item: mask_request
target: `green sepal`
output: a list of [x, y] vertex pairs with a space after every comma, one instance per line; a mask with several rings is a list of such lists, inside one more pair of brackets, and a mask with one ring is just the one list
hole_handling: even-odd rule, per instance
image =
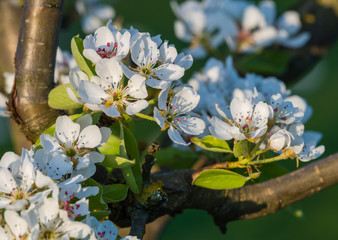
[[107, 203], [111, 203], [118, 202], [123, 200], [127, 197], [128, 189], [129, 189], [128, 185], [124, 184], [113, 184], [111, 185], [107, 185], [103, 186], [103, 200]]
[[216, 152], [232, 152], [227, 142], [224, 140], [217, 139], [217, 138], [211, 135], [207, 136], [206, 136], [201, 139], [199, 139], [196, 137], [192, 138], [191, 141], [192, 142], [198, 146], [205, 150]]
[[95, 68], [92, 62], [83, 56], [83, 49], [84, 51], [83, 43], [83, 39], [79, 38], [78, 35], [76, 36], [74, 36], [71, 41], [71, 50], [74, 58], [79, 67], [82, 71], [86, 73], [89, 79], [93, 76], [96, 75], [95, 72]]
[[82, 106], [83, 105], [73, 101], [69, 96], [66, 89], [69, 88], [73, 91], [76, 96], [77, 92], [75, 91], [70, 83], [69, 83], [58, 86], [51, 90], [48, 96], [48, 104], [51, 108], [64, 110], [75, 109], [82, 107]]
[[210, 170], [205, 170], [198, 174], [198, 176], [193, 179], [193, 185], [194, 185], [205, 188], [217, 190], [228, 189], [238, 188], [243, 186], [245, 183], [247, 178], [237, 173], [228, 170], [222, 169], [208, 169]]

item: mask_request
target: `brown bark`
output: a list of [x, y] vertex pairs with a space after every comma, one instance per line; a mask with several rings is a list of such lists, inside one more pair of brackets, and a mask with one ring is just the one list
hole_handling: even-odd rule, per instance
[[[194, 186], [191, 184], [194, 171], [190, 169], [161, 173], [152, 174], [153, 181], [161, 180], [164, 184], [163, 189], [168, 196], [168, 201], [166, 205], [158, 208], [146, 213], [148, 223], [166, 214], [174, 215], [181, 212], [185, 209], [199, 209], [207, 211], [212, 217], [223, 233], [226, 231], [226, 224], [231, 221], [255, 218], [276, 212], [296, 202], [312, 195], [326, 188], [338, 183], [338, 154], [334, 154], [324, 159], [312, 163], [295, 171], [280, 177], [258, 184], [248, 185], [238, 189], [220, 190], [211, 190]], [[116, 223], [122, 227], [130, 226], [130, 219], [126, 218], [128, 215], [128, 208], [132, 206], [125, 202], [124, 211], [118, 210], [124, 217], [117, 215], [111, 216]], [[141, 227], [131, 225], [133, 232]], [[119, 209], [123, 204], [118, 205]]]
[[61, 16], [62, 0], [26, 0], [23, 7], [19, 39], [15, 60], [15, 67], [16, 73], [14, 89], [10, 97], [9, 108], [15, 121], [20, 124], [24, 133], [29, 140], [34, 141], [38, 136], [53, 123], [58, 115], [57, 111], [50, 108], [47, 103], [48, 94], [54, 85], [54, 70], [56, 50], [58, 39], [58, 29], [60, 24]]

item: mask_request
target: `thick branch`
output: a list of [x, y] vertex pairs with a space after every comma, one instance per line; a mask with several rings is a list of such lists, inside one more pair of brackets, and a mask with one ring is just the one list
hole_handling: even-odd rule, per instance
[[19, 40], [15, 60], [16, 75], [14, 88], [10, 98], [9, 108], [12, 113], [12, 117], [21, 125], [24, 132], [28, 139], [35, 140], [43, 130], [47, 129], [56, 118], [58, 114], [58, 112], [48, 107], [47, 101], [49, 92], [53, 87], [54, 70], [56, 50], [58, 39], [58, 29], [60, 24], [61, 16], [62, 0], [26, 0], [24, 4], [20, 30]]
[[[248, 185], [241, 188], [228, 190], [211, 190], [198, 187], [191, 185], [191, 176], [194, 170], [184, 170], [162, 173], [157, 173], [152, 176], [154, 181], [161, 180], [164, 184], [163, 190], [168, 194], [168, 201], [166, 205], [155, 210], [149, 213], [148, 222], [152, 221], [163, 215], [180, 213], [185, 209], [199, 209], [204, 210], [213, 216], [216, 224], [225, 232], [225, 226], [227, 222], [241, 219], [248, 219], [262, 216], [279, 211], [295, 202], [310, 196], [328, 187], [338, 183], [338, 153], [319, 161], [314, 162], [304, 167], [283, 176], [261, 183], [252, 185]], [[122, 227], [129, 226], [130, 222], [127, 217], [122, 218], [115, 215], [113, 220]], [[128, 206], [127, 205], [125, 211], [119, 212], [126, 215]]]

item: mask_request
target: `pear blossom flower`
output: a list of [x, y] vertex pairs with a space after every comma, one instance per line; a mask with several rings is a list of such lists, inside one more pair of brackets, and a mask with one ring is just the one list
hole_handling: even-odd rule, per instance
[[[130, 50], [131, 56], [132, 61], [136, 64], [136, 68], [129, 66], [129, 67], [122, 64], [122, 67], [125, 75], [129, 78], [137, 74], [146, 78], [147, 79], [146, 84], [154, 88], [162, 89], [168, 85], [172, 81], [180, 79], [184, 74], [185, 68], [181, 66], [189, 67], [189, 59], [184, 63], [185, 59], [181, 59], [180, 65], [176, 64], [170, 62], [164, 54], [161, 59], [160, 52], [158, 48], [158, 44], [152, 39], [148, 33], [138, 33], [133, 36]], [[157, 64], [160, 59], [166, 63], [161, 64]], [[164, 49], [163, 54], [168, 53]], [[174, 51], [171, 47], [170, 50], [172, 52]]]
[[18, 173], [13, 175], [11, 172], [11, 168], [6, 168], [0, 167], [0, 175], [1, 179], [0, 184], [0, 209], [6, 209], [18, 211], [22, 210], [28, 204], [40, 201], [42, 197], [47, 195], [51, 192], [51, 188], [55, 185], [53, 181], [48, 177], [43, 175], [40, 171], [36, 170], [29, 155], [25, 149], [21, 158], [17, 161], [12, 161], [16, 163], [20, 161], [19, 163], [12, 166], [19, 169], [12, 172], [14, 173]]
[[257, 51], [258, 49], [266, 47], [276, 43], [289, 48], [298, 48], [303, 46], [310, 38], [310, 34], [306, 32], [299, 33], [302, 25], [301, 23], [299, 14], [295, 11], [287, 11], [282, 14], [280, 18], [276, 19], [276, 7], [274, 1], [262, 1], [258, 7], [251, 5], [244, 10], [240, 29], [236, 38], [228, 39], [228, 45], [234, 50], [242, 52], [250, 52]]
[[[40, 149], [35, 153], [37, 162], [37, 168], [48, 176], [54, 179], [58, 179], [69, 173], [73, 173], [73, 167], [77, 174], [79, 174], [83, 171], [87, 172], [86, 169], [91, 168], [88, 178], [95, 173], [95, 167], [94, 163], [102, 162], [105, 156], [93, 150], [95, 148], [103, 144], [107, 141], [110, 134], [111, 133], [109, 128], [99, 128], [95, 125], [91, 125], [91, 121], [82, 127], [79, 123], [75, 123], [67, 116], [59, 116], [56, 121], [54, 137], [48, 134], [43, 134], [40, 138], [43, 149]], [[87, 114], [86, 119], [91, 118]]]
[[86, 36], [83, 42], [84, 49], [83, 51], [83, 55], [90, 60], [93, 64], [97, 64], [101, 59], [109, 59], [114, 58], [118, 60], [121, 60], [126, 57], [129, 52], [130, 43], [130, 39], [131, 35], [127, 30], [122, 34], [116, 27], [111, 25], [111, 21], [109, 21], [106, 26], [102, 26], [95, 31], [94, 36], [91, 34]]
[[277, 126], [274, 126], [271, 131], [273, 133], [268, 140], [269, 144], [269, 145], [273, 150], [277, 152], [278, 151], [289, 148], [291, 144], [291, 139], [292, 141], [293, 137], [291, 133], [285, 129], [282, 129]]
[[148, 102], [144, 99], [148, 95], [145, 84], [145, 78], [139, 75], [132, 76], [128, 81], [127, 86], [124, 86], [122, 81], [121, 81], [123, 74], [120, 64], [115, 59], [103, 59], [96, 66], [96, 71], [99, 77], [93, 76], [90, 81], [82, 80], [79, 83], [78, 94], [84, 102], [88, 103], [95, 106], [109, 116], [114, 117], [119, 117], [123, 113], [127, 113], [128, 115], [132, 115], [138, 113], [147, 107], [148, 107]]
[[102, 23], [106, 22], [106, 21], [115, 17], [115, 10], [111, 6], [104, 4], [99, 4], [99, 0], [78, 0], [75, 6], [78, 13], [83, 16], [81, 20], [82, 28], [85, 33], [91, 33], [93, 32], [102, 25]]
[[74, 238], [79, 239], [84, 239], [88, 237], [92, 229], [86, 224], [81, 222], [73, 221], [69, 218], [67, 211], [60, 208], [59, 202], [57, 198], [51, 197], [53, 198], [45, 198], [41, 205], [35, 205], [27, 215], [28, 215], [31, 222], [30, 224], [31, 230], [35, 236], [39, 236], [39, 239], [70, 239]]
[[221, 45], [227, 37], [234, 37], [237, 33], [236, 23], [230, 16], [219, 9], [212, 9], [208, 7], [208, 5], [203, 2], [193, 1], [189, 0], [179, 5], [176, 1], [171, 1], [171, 7], [178, 20], [175, 21], [174, 26], [176, 36], [183, 41], [192, 44], [186, 52], [191, 54], [195, 58], [204, 58], [207, 54], [206, 45], [214, 49]]
[[234, 98], [231, 102], [230, 107], [231, 118], [229, 118], [222, 110], [218, 108], [219, 114], [224, 118], [224, 122], [214, 115], [211, 120], [211, 125], [209, 129], [212, 135], [213, 135], [217, 138], [224, 140], [237, 139], [235, 140], [253, 139], [258, 138], [264, 135], [267, 130], [267, 125], [269, 114], [269, 108], [267, 104], [261, 101], [253, 106], [249, 100], [245, 99]]
[[191, 112], [197, 105], [200, 97], [192, 88], [183, 86], [178, 88], [174, 96], [168, 96], [169, 92], [169, 88], [164, 94], [169, 97], [163, 98], [159, 98], [158, 109], [156, 106], [154, 109], [154, 117], [159, 126], [163, 129], [169, 128], [168, 133], [171, 140], [175, 143], [183, 145], [189, 145], [190, 143], [185, 142], [181, 135], [182, 132], [186, 134], [193, 135], [198, 135], [204, 132], [205, 125], [204, 121], [196, 117], [191, 116]]
[[317, 132], [309, 131], [305, 131], [303, 135], [304, 143], [303, 147], [300, 153], [297, 154], [298, 159], [303, 162], [307, 162], [311, 160], [315, 159], [319, 157], [323, 154], [325, 150], [325, 146], [321, 145], [317, 147], [316, 146], [322, 137], [322, 134], [321, 134]]

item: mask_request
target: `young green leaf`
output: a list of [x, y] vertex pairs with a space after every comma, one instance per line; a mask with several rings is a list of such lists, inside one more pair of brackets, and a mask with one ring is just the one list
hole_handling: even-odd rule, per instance
[[71, 50], [74, 58], [80, 69], [87, 74], [89, 79], [93, 76], [95, 75], [95, 69], [93, 64], [87, 59], [83, 56], [83, 49], [84, 51], [83, 43], [83, 39], [79, 38], [78, 36], [74, 36], [71, 41]]
[[111, 203], [118, 202], [123, 200], [127, 197], [128, 189], [129, 188], [128, 185], [122, 184], [111, 184], [113, 185], [109, 185], [103, 186], [103, 198], [106, 203]]
[[66, 84], [64, 84], [57, 87], [51, 90], [48, 96], [48, 104], [51, 108], [58, 109], [66, 110], [70, 109], [74, 109], [82, 107], [82, 104], [77, 103], [72, 100], [69, 96], [66, 89], [69, 88], [77, 95], [76, 91], [73, 89], [70, 83]]
[[195, 144], [203, 149], [210, 151], [217, 152], [232, 152], [227, 142], [224, 140], [217, 139], [217, 138], [211, 135], [207, 136], [203, 137], [205, 138], [199, 139], [196, 137], [192, 138], [191, 141]]
[[119, 155], [120, 151], [119, 150], [119, 139], [118, 135], [114, 134], [114, 132], [113, 131], [107, 142], [102, 146], [98, 148], [98, 149], [101, 154], [110, 155]]
[[198, 176], [193, 179], [193, 185], [210, 189], [219, 190], [226, 189], [230, 189], [242, 187], [245, 183], [246, 181], [246, 177], [231, 171], [223, 169], [208, 169], [210, 170], [205, 170], [201, 172]]

